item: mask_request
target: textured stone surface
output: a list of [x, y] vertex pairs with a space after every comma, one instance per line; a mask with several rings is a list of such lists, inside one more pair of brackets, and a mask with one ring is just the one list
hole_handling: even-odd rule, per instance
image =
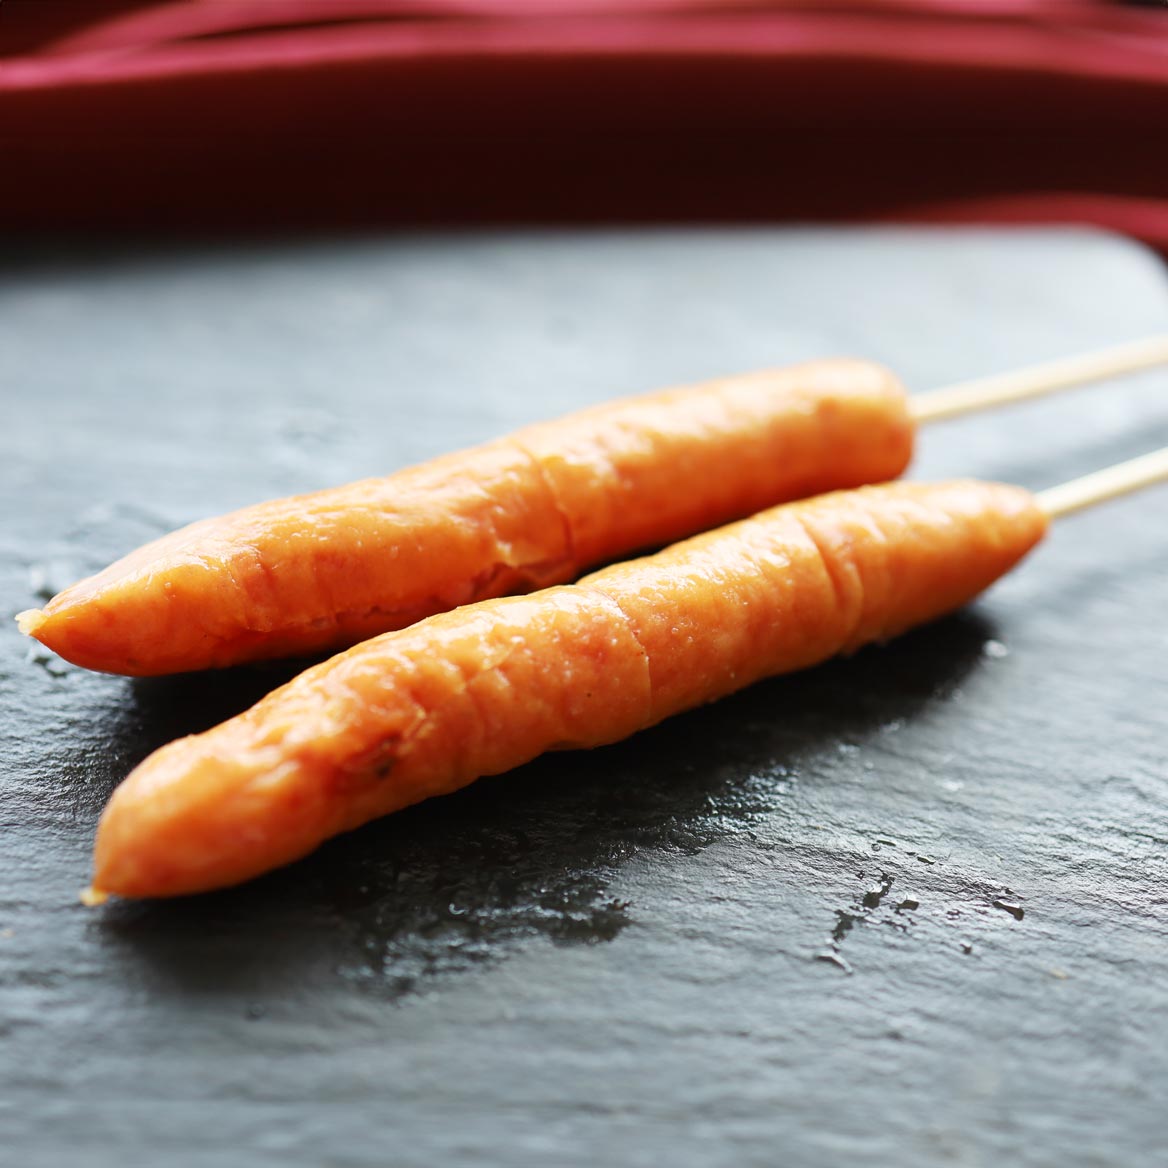
[[[89, 1164], [259, 1165], [1053, 1164], [1151, 1163], [1168, 1141], [1163, 1085], [1168, 1075], [1168, 496], [1162, 489], [1065, 522], [1032, 559], [970, 611], [887, 647], [755, 689], [601, 752], [550, 758], [338, 840], [304, 863], [233, 892], [164, 905], [79, 906], [95, 819], [113, 784], [153, 747], [239, 710], [287, 673], [276, 667], [145, 683], [88, 675], [29, 648], [8, 620], [0, 628], [0, 1159], [29, 1168], [60, 1163], [82, 1146]], [[143, 252], [0, 251], [0, 574], [5, 618], [164, 529], [258, 499], [370, 475], [611, 395], [838, 351], [885, 359], [916, 389], [1168, 328], [1168, 289], [1158, 264], [1126, 243], [1089, 234], [794, 234], [742, 232], [427, 238]], [[1042, 486], [1168, 441], [1168, 374], [1149, 375], [926, 432], [916, 473], [984, 475]]]

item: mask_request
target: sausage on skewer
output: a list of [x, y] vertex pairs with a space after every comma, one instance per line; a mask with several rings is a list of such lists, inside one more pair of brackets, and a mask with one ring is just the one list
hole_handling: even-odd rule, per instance
[[896, 483], [836, 493], [782, 506], [635, 561], [614, 565], [573, 585], [470, 605], [375, 638], [308, 670], [246, 712], [201, 735], [176, 741], [149, 756], [116, 790], [98, 828], [93, 896], [167, 897], [234, 884], [307, 854], [327, 838], [397, 809], [519, 765], [550, 749], [606, 744], [771, 675], [797, 670], [887, 638], [962, 606], [1014, 565], [1044, 534], [1047, 518], [1033, 496], [1017, 487], [966, 481], [937, 484]]
[[133, 675], [155, 675], [339, 648], [466, 603], [568, 581], [595, 564], [666, 543], [790, 499], [897, 477], [909, 462], [913, 439], [904, 390], [891, 374], [868, 362], [835, 360], [741, 376], [609, 403], [381, 478], [253, 506], [191, 525], [155, 541], [18, 618], [23, 629], [63, 657], [87, 668]]
[[911, 457], [913, 426], [1168, 362], [1168, 337], [1156, 337], [907, 398], [892, 374], [868, 362], [835, 360], [755, 373], [613, 402], [379, 479], [263, 504], [189, 526], [150, 544], [18, 618], [23, 630], [76, 664], [113, 673], [155, 675], [335, 649], [463, 604], [569, 581], [591, 566], [674, 540], [790, 499], [897, 477]]

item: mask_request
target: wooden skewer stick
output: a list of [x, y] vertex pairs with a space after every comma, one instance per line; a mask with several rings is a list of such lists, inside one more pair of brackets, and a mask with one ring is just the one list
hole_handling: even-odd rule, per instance
[[1085, 354], [1053, 361], [994, 376], [964, 382], [913, 396], [910, 402], [911, 416], [919, 423], [936, 421], [1003, 404], [1035, 398], [1061, 389], [1136, 372], [1168, 362], [1168, 335], [1159, 335]]
[[1168, 446], [1158, 450], [1070, 481], [1038, 493], [1037, 497], [1040, 507], [1052, 519], [1068, 515], [1094, 505], [1158, 483], [1168, 482]]

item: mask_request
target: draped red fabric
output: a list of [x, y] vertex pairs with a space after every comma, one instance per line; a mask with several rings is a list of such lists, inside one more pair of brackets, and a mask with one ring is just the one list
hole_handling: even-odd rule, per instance
[[853, 0], [849, 3], [784, 0], [408, 0], [0, 0], [0, 230], [266, 230], [410, 223], [751, 220], [885, 220], [1100, 223], [1168, 249], [1168, 4], [1140, 6], [1082, 0]]

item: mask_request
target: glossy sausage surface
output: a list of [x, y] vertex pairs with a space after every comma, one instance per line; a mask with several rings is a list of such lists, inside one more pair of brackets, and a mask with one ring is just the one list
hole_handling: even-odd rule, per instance
[[605, 404], [380, 478], [257, 505], [199, 522], [152, 542], [19, 618], [22, 629], [68, 660], [91, 669], [134, 675], [157, 675], [337, 649], [467, 603], [567, 582], [599, 563], [663, 544], [790, 499], [897, 477], [910, 461], [913, 436], [904, 390], [890, 373], [871, 363], [836, 359], [740, 376]]
[[115, 792], [98, 828], [94, 889], [129, 896], [170, 896], [234, 884], [309, 853], [326, 838], [408, 805], [516, 766], [550, 749], [605, 744], [772, 675], [799, 669], [894, 635], [964, 605], [1011, 567], [1043, 536], [1047, 521], [1031, 495], [1019, 488], [975, 482], [897, 483], [832, 494], [776, 508], [633, 562], [617, 564], [573, 584], [522, 597], [484, 601], [378, 637], [310, 669], [237, 717], [205, 733], [169, 744], [144, 761]]

